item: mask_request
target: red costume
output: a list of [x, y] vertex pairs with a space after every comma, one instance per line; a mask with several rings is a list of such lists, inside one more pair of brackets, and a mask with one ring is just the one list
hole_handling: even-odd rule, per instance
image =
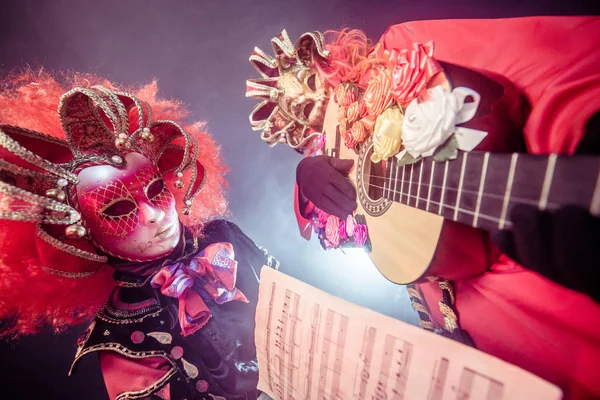
[[[375, 46], [375, 51], [411, 49], [414, 43], [435, 42], [435, 60], [469, 68], [488, 71], [506, 77], [524, 96], [531, 107], [523, 129], [528, 152], [534, 153], [572, 153], [583, 136], [586, 122], [600, 107], [600, 23], [597, 17], [529, 17], [525, 18], [485, 20], [441, 20], [409, 22], [390, 27]], [[565, 288], [517, 264], [501, 254], [482, 276], [453, 282], [456, 296], [455, 306], [459, 316], [461, 327], [469, 333], [478, 349], [523, 368], [561, 387], [569, 399], [600, 398], [600, 369], [597, 364], [600, 357], [600, 306], [589, 297]], [[439, 327], [444, 327], [444, 317], [436, 305], [443, 297], [437, 282], [417, 284], [432, 312], [433, 322]], [[314, 205], [306, 202], [296, 186], [296, 212], [302, 235], [307, 239], [311, 235]], [[317, 58], [316, 66], [326, 75], [333, 70], [338, 55], [345, 64], [353, 62], [339, 42], [329, 42], [326, 47], [334, 58], [327, 62], [329, 69], [323, 68]], [[342, 68], [326, 77], [333, 86], [346, 80], [361, 85], [368, 80], [369, 76], [352, 77]], [[369, 68], [363, 60], [354, 70], [368, 72]], [[460, 271], [461, 266], [450, 266]]]

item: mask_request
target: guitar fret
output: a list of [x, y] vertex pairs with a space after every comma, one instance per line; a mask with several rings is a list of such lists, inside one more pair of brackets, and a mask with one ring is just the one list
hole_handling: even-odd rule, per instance
[[394, 179], [395, 183], [394, 188], [394, 192], [393, 197], [395, 201], [400, 201], [398, 200], [400, 199], [396, 200], [398, 195], [398, 191], [397, 186], [398, 182], [398, 178], [400, 166], [398, 166], [398, 161], [397, 158], [394, 164], [395, 175]]
[[402, 174], [401, 185], [398, 202], [402, 203], [402, 198], [404, 191], [403, 192], [404, 185], [404, 181], [406, 166], [402, 166]]
[[547, 206], [548, 197], [549, 195], [555, 168], [557, 158], [557, 154], [551, 154], [548, 159], [542, 190], [540, 196], [538, 208], [541, 210], [545, 210]]
[[419, 208], [418, 207], [419, 200], [420, 198], [420, 194], [421, 182], [423, 173], [424, 165], [426, 165], [422, 161], [419, 165], [419, 176], [418, 181], [416, 198], [415, 207]]
[[443, 208], [444, 204], [444, 198], [446, 183], [447, 175], [448, 171], [449, 161], [445, 161], [445, 166], [443, 180], [441, 191], [441, 198], [440, 198], [438, 214], [442, 215]]
[[508, 179], [505, 192], [504, 197], [501, 214], [498, 225], [499, 229], [504, 229], [506, 223], [506, 219], [508, 207], [510, 200], [510, 194], [511, 194], [515, 171], [518, 158], [518, 153], [513, 153], [511, 159], [509, 170]]
[[466, 164], [468, 153], [465, 152], [463, 157], [460, 174], [457, 192], [456, 205], [455, 203], [454, 215], [453, 219], [456, 220], [458, 219], [458, 214], [460, 205], [460, 201], [463, 183]]
[[432, 161], [431, 173], [430, 177], [430, 181], [428, 191], [428, 195], [426, 205], [426, 211], [429, 211], [429, 207], [430, 203], [431, 195], [433, 184], [434, 171], [435, 165], [435, 161]]
[[478, 217], [479, 219], [479, 214], [481, 206], [481, 202], [484, 188], [487, 171], [488, 164], [490, 153], [486, 152], [484, 156], [482, 171], [477, 198], [475, 211], [472, 226], [477, 228]]
[[412, 182], [413, 170], [414, 164], [410, 164], [410, 174], [409, 181], [407, 203], [405, 204], [410, 205], [410, 199], [412, 192]]
[[388, 200], [390, 197], [393, 201], [394, 199], [394, 189], [392, 186], [392, 182], [395, 186], [396, 184], [394, 174], [396, 170], [394, 162], [394, 160], [392, 160], [388, 162], [389, 174], [389, 183], [390, 181], [389, 187], [389, 191], [387, 196]]
[[600, 171], [599, 171], [593, 194], [592, 200], [591, 201], [590, 212], [592, 215], [600, 217]]
[[392, 181], [390, 180], [390, 176], [392, 164], [391, 162], [387, 162], [386, 165], [385, 178], [383, 192], [383, 198], [389, 198], [389, 193], [390, 195]]

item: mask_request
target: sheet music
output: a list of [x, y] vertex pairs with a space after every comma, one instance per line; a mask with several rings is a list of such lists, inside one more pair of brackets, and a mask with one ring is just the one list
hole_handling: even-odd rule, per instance
[[345, 301], [270, 268], [262, 268], [261, 280], [256, 318], [256, 343], [260, 374], [258, 388], [278, 400], [310, 400], [391, 399], [463, 400], [472, 399], [499, 400], [562, 399], [561, 390], [536, 376], [507, 363], [464, 345]]

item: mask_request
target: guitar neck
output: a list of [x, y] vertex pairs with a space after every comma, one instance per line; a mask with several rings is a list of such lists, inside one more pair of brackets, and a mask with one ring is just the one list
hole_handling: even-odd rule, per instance
[[534, 155], [522, 153], [459, 152], [458, 159], [439, 163], [426, 159], [410, 165], [398, 166], [396, 157], [387, 162], [383, 197], [475, 227], [489, 230], [510, 229], [510, 209], [519, 203], [533, 205], [542, 210], [551, 210], [566, 205], [576, 205], [589, 210], [593, 215], [600, 216], [600, 156], [582, 156]]

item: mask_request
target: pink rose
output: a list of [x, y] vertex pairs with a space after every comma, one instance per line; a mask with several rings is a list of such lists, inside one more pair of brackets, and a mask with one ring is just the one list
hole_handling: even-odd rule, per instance
[[442, 70], [440, 64], [433, 59], [434, 46], [432, 40], [424, 45], [416, 43], [413, 43], [413, 50], [405, 49], [399, 52], [392, 50], [389, 56], [390, 61], [392, 65], [392, 86], [391, 93], [398, 104], [405, 106], [420, 95], [423, 90], [425, 90], [430, 79]]
[[361, 247], [366, 243], [367, 237], [367, 229], [366, 225], [362, 224], [357, 224], [354, 228], [353, 239], [357, 246]]
[[319, 209], [316, 209], [316, 213], [318, 220], [323, 227], [324, 227], [327, 222], [328, 218], [329, 218], [329, 214], [328, 214], [323, 211]]
[[337, 247], [339, 243], [340, 239], [339, 234], [339, 226], [340, 222], [338, 217], [330, 215], [327, 221], [325, 229], [325, 238], [331, 243], [333, 247]]
[[386, 69], [381, 69], [377, 75], [369, 81], [368, 85], [363, 98], [364, 98], [365, 105], [368, 115], [375, 117], [379, 116], [383, 111], [391, 105], [394, 99], [393, 99], [391, 91], [392, 85], [392, 78], [390, 72]]
[[341, 220], [339, 224], [339, 234], [340, 240], [346, 241], [345, 240], [349, 238], [348, 237], [346, 229], [346, 222], [345, 220]]
[[354, 230], [356, 225], [356, 222], [353, 216], [352, 215], [348, 215], [348, 216], [346, 219], [346, 232], [348, 237], [353, 237]]

